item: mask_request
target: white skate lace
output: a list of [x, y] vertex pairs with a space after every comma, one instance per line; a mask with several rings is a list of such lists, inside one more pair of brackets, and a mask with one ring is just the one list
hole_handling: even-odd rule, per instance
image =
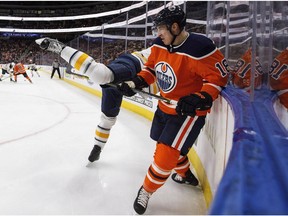
[[59, 42], [56, 40], [48, 39], [46, 40], [49, 40], [50, 44], [49, 42], [49, 47], [46, 49], [53, 52], [60, 53], [62, 50], [63, 49]]
[[146, 206], [150, 197], [152, 194], [147, 192], [144, 188], [142, 188], [139, 193], [138, 197], [137, 202], [138, 203], [144, 207], [145, 209], [146, 207]]
[[181, 181], [183, 181], [183, 177], [179, 176], [181, 175], [176, 174], [174, 178], [175, 180], [183, 182]]

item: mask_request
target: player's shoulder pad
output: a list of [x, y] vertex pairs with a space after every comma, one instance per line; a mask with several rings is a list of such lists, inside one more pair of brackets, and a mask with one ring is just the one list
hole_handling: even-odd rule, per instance
[[[200, 58], [207, 55], [212, 52], [216, 49], [216, 47], [213, 41], [204, 35], [202, 34], [192, 33], [191, 32], [189, 36], [183, 45], [178, 48], [175, 48], [174, 52], [179, 52], [184, 53], [196, 58]], [[169, 46], [165, 45], [159, 37], [154, 40], [154, 44], [164, 47], [168, 48], [169, 50]]]
[[209, 53], [213, 52], [216, 48], [216, 47], [213, 41], [204, 35], [202, 34], [190, 33], [190, 35], [187, 39], [187, 43], [182, 47], [184, 50], [184, 52], [194, 57], [199, 58], [209, 54]]

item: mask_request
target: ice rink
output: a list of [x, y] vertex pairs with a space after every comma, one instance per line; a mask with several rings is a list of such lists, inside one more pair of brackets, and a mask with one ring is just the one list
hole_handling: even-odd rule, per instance
[[[59, 80], [57, 73], [51, 81], [48, 73], [40, 72], [41, 77], [34, 76], [30, 79], [35, 83], [31, 84], [22, 77], [18, 75], [18, 83], [11, 83], [8, 78], [0, 83], [0, 108], [1, 114], [0, 135], [0, 215], [7, 215], [11, 214], [48, 215], [134, 215], [133, 203], [139, 188], [142, 184], [148, 168], [153, 159], [155, 143], [149, 136], [151, 122], [143, 117], [124, 109], [120, 113], [116, 124], [113, 128], [108, 142], [101, 156], [100, 160], [87, 167], [87, 158], [94, 144], [94, 132], [100, 116], [100, 98], [68, 84], [64, 80]], [[148, 215], [202, 215], [207, 213], [207, 208], [201, 188], [177, 184], [170, 177], [165, 185], [152, 195], [146, 213]]]

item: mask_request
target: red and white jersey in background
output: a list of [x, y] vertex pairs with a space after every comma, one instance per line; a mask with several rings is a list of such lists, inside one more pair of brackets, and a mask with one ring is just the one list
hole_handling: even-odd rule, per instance
[[288, 47], [277, 56], [275, 58], [270, 68], [269, 75], [270, 82], [270, 86], [272, 90], [281, 90], [288, 89]]
[[[237, 62], [233, 71], [232, 72], [232, 82], [234, 86], [238, 88], [250, 90], [251, 82], [251, 56], [252, 50], [250, 47], [244, 54]], [[263, 70], [261, 65], [258, 59], [256, 57], [255, 66], [255, 73], [254, 84], [254, 88], [260, 88], [262, 84], [263, 74]]]
[[282, 103], [288, 110], [288, 46], [286, 49], [281, 52], [278, 56], [276, 56], [270, 68], [269, 75], [269, 81], [271, 90], [275, 90], [279, 91], [277, 93], [280, 100], [281, 105]]
[[14, 72], [17, 74], [22, 74], [26, 73], [26, 71], [24, 65], [21, 63], [17, 63], [14, 67]]

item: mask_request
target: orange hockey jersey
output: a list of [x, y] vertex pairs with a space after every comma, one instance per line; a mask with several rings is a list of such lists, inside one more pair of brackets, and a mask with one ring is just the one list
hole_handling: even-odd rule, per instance
[[[215, 100], [223, 87], [227, 84], [228, 77], [227, 62], [221, 52], [216, 47], [212, 41], [203, 35], [191, 33], [187, 39], [183, 41], [180, 45], [173, 47], [172, 53], [169, 51], [170, 47], [165, 45], [160, 38], [157, 38], [151, 48], [151, 53], [146, 63], [144, 68], [138, 75], [142, 76], [148, 84], [155, 82], [159, 85], [161, 96], [178, 101], [181, 97], [189, 95], [196, 92], [204, 91], [210, 94], [213, 98]], [[171, 105], [159, 100], [159, 108], [164, 112], [168, 114], [176, 114], [175, 105]], [[199, 111], [196, 115], [204, 115], [208, 112]]]
[[22, 74], [26, 73], [26, 71], [24, 65], [21, 63], [17, 63], [14, 67], [14, 72], [17, 76], [17, 74]]
[[269, 75], [270, 86], [272, 90], [276, 90], [278, 91], [278, 95], [281, 103], [288, 109], [288, 46], [286, 49], [281, 52], [278, 56], [276, 56], [270, 68]]

